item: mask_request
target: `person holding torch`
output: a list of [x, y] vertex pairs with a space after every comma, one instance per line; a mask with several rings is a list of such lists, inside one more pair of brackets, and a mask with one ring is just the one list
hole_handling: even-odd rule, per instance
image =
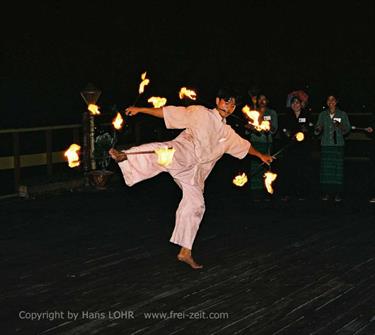
[[[287, 143], [291, 141], [295, 142], [288, 148], [284, 154], [284, 159], [281, 166], [282, 179], [281, 184], [282, 201], [287, 201], [293, 197], [299, 200], [304, 200], [309, 193], [310, 188], [311, 170], [311, 153], [312, 149], [311, 142], [312, 124], [310, 120], [310, 116], [306, 108], [303, 108], [303, 104], [301, 98], [297, 95], [290, 98], [290, 105], [284, 118], [280, 123], [282, 140]], [[304, 135], [302, 141], [294, 140], [298, 132]]]
[[[257, 108], [257, 116], [258, 120], [254, 120], [259, 124], [266, 121], [269, 125], [269, 129], [262, 129], [256, 128], [250, 123], [246, 125], [247, 131], [245, 133], [255, 148], [260, 152], [265, 154], [270, 153], [273, 146], [273, 137], [276, 133], [278, 129], [278, 117], [276, 111], [268, 107], [269, 101], [268, 97], [263, 93], [258, 93], [256, 98]], [[252, 181], [250, 185], [251, 193], [253, 201], [269, 200], [269, 196], [264, 183], [263, 175], [267, 170], [265, 166], [262, 166], [259, 170], [259, 165], [254, 158], [251, 158], [250, 168], [252, 176]]]
[[176, 212], [175, 228], [169, 241], [182, 247], [177, 256], [178, 260], [186, 263], [196, 270], [203, 267], [194, 260], [192, 253], [193, 244], [205, 211], [204, 192], [205, 181], [218, 160], [226, 153], [240, 159], [244, 158], [247, 154], [255, 156], [267, 164], [271, 163], [273, 159], [270, 155], [261, 153], [254, 148], [251, 143], [238, 135], [226, 122], [226, 118], [234, 112], [239, 97], [234, 90], [227, 88], [218, 90], [216, 98], [216, 108], [210, 109], [200, 105], [195, 105], [187, 107], [165, 106], [160, 108], [134, 107], [128, 107], [125, 112], [129, 116], [135, 116], [140, 113], [164, 119], [165, 124], [167, 129], [185, 129], [174, 140], [161, 143], [149, 143], [132, 148], [132, 151], [143, 151], [152, 150], [161, 146], [173, 147], [175, 152], [171, 165], [165, 166], [158, 164], [155, 155], [128, 155], [124, 152], [114, 149], [110, 149], [109, 154], [118, 163], [123, 175], [126, 184], [130, 186], [163, 172], [168, 172], [174, 179], [182, 191], [182, 199]]

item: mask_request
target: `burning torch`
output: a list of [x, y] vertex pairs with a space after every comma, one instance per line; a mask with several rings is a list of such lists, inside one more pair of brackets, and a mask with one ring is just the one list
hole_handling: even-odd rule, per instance
[[114, 147], [117, 142], [117, 131], [118, 131], [122, 128], [124, 120], [119, 112], [117, 112], [117, 114], [115, 118], [114, 118], [112, 122], [113, 128], [113, 135], [112, 148]]
[[78, 167], [80, 164], [79, 151], [81, 148], [82, 147], [77, 144], [73, 144], [65, 151], [64, 155], [68, 160], [68, 164], [70, 168]]
[[[295, 141], [300, 142], [304, 140], [304, 136], [305, 137], [303, 132], [298, 132], [292, 137], [291, 141], [275, 153], [271, 155], [274, 159], [278, 157], [277, 156], [289, 147], [295, 143]], [[259, 173], [260, 169], [265, 163], [266, 162], [262, 162], [262, 163], [258, 165], [250, 177], [251, 177]]]
[[185, 98], [187, 98], [194, 101], [197, 99], [197, 94], [195, 90], [189, 89], [186, 87], [182, 87], [179, 92], [179, 97], [181, 100]]
[[135, 100], [133, 104], [133, 106], [135, 106], [139, 99], [142, 94], [143, 94], [145, 87], [146, 86], [150, 83], [150, 81], [147, 77], [146, 79], [147, 74], [147, 70], [146, 72], [142, 73], [141, 78], [141, 82], [139, 86], [138, 93], [138, 95]]
[[174, 147], [170, 147], [164, 146], [165, 147], [161, 147], [154, 150], [140, 151], [127, 151], [123, 152], [128, 156], [129, 155], [137, 155], [152, 154], [156, 154], [157, 156], [157, 163], [165, 167], [169, 166], [172, 162], [175, 151]]

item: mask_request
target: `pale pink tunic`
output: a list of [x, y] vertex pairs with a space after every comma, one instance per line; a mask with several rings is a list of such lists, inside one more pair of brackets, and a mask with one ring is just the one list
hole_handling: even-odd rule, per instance
[[141, 181], [152, 177], [162, 172], [168, 172], [183, 191], [182, 198], [177, 210], [175, 227], [170, 241], [181, 246], [191, 249], [205, 210], [203, 194], [205, 181], [217, 161], [226, 153], [241, 159], [245, 157], [249, 150], [251, 143], [239, 136], [225, 121], [216, 109], [211, 110], [201, 106], [180, 107], [168, 106], [163, 108], [165, 125], [169, 129], [185, 129], [173, 141], [146, 144], [129, 149], [128, 151], [147, 151], [166, 146], [172, 147], [176, 150], [171, 164], [167, 167], [160, 166], [157, 162], [157, 154], [128, 155], [128, 159], [119, 164], [127, 185], [131, 186]]

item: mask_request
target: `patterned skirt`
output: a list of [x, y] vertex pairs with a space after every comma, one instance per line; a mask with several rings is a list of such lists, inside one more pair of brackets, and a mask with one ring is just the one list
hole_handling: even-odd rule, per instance
[[337, 192], [342, 191], [343, 186], [344, 174], [344, 146], [322, 146], [321, 149], [320, 179], [320, 183], [322, 191], [327, 192]]

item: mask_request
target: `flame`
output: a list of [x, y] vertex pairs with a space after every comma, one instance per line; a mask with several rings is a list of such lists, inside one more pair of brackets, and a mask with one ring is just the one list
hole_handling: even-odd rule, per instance
[[295, 135], [296, 140], [300, 142], [304, 140], [304, 133], [302, 132], [297, 132]]
[[118, 112], [115, 118], [113, 119], [112, 124], [114, 127], [114, 128], [118, 130], [122, 128], [123, 122], [124, 121], [120, 113]]
[[233, 181], [232, 181], [234, 185], [241, 187], [247, 183], [248, 179], [246, 174], [244, 173], [240, 174], [242, 175], [238, 175], [234, 177]]
[[94, 104], [89, 104], [88, 106], [88, 110], [94, 115], [99, 115], [100, 113], [99, 108], [100, 107]]
[[272, 182], [276, 180], [277, 176], [277, 174], [275, 173], [270, 172], [272, 171], [267, 171], [263, 176], [265, 180], [265, 184], [267, 191], [271, 194], [273, 194], [274, 191], [272, 187]]
[[149, 103], [152, 103], [155, 108], [159, 108], [164, 106], [166, 104], [167, 100], [166, 98], [162, 97], [150, 97], [148, 100]]
[[139, 86], [139, 94], [142, 94], [144, 91], [144, 87], [148, 85], [150, 82], [150, 80], [146, 78], [147, 72], [144, 72], [141, 76], [142, 81]]
[[171, 147], [172, 148], [164, 147], [160, 147], [162, 148], [155, 149], [155, 153], [157, 154], [158, 158], [157, 162], [158, 164], [163, 166], [166, 167], [170, 164], [171, 164], [175, 150], [175, 149]]
[[259, 112], [254, 110], [250, 110], [250, 107], [247, 105], [245, 105], [242, 109], [242, 111], [248, 118], [252, 120], [252, 122], [248, 122], [255, 126], [259, 126]]
[[249, 124], [253, 125], [255, 129], [259, 131], [263, 130], [265, 131], [269, 131], [271, 127], [270, 122], [271, 121], [266, 120], [262, 120], [261, 124], [260, 122], [259, 124], [259, 118], [260, 114], [258, 111], [254, 110], [250, 110], [250, 107], [247, 105], [245, 105], [242, 110], [242, 112], [246, 115], [249, 120]]
[[179, 98], [182, 99], [186, 97], [187, 97], [192, 100], [196, 100], [197, 98], [196, 92], [193, 90], [187, 89], [186, 87], [182, 87], [179, 92]]
[[260, 125], [261, 130], [268, 131], [272, 128], [271, 127], [270, 121], [266, 120], [263, 120]]
[[69, 166], [70, 168], [76, 167], [80, 165], [79, 156], [77, 152], [78, 151], [79, 151], [81, 147], [77, 144], [74, 144], [70, 145], [69, 149], [65, 151], [64, 156], [67, 157]]

